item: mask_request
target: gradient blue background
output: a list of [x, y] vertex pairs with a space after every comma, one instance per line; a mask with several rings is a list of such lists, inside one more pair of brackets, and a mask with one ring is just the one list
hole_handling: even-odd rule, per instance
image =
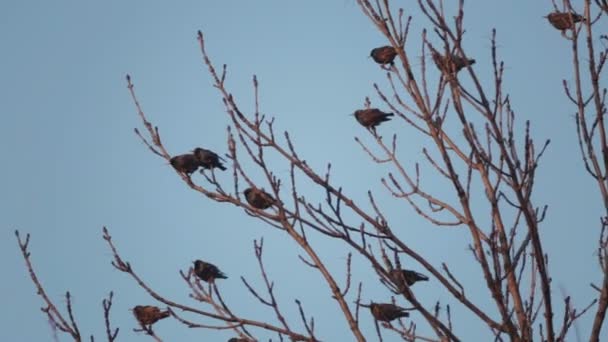
[[[165, 162], [149, 152], [133, 133], [133, 127], [141, 127], [123, 77], [130, 72], [147, 117], [159, 126], [166, 147], [176, 155], [199, 145], [224, 153], [228, 120], [200, 56], [195, 31], [203, 30], [213, 62], [230, 66], [227, 85], [245, 109], [252, 109], [251, 75], [258, 74], [263, 112], [277, 117], [277, 129], [289, 129], [300, 154], [318, 171], [331, 160], [336, 182], [364, 204], [367, 189], [373, 189], [395, 222], [403, 223], [407, 242], [437, 265], [448, 260], [471, 294], [488, 295], [467, 247], [468, 231], [461, 228], [439, 229], [423, 221], [405, 204], [389, 197], [378, 181], [390, 169], [371, 163], [352, 138], [370, 139], [348, 114], [362, 105], [366, 95], [376, 104], [372, 82], [386, 85], [384, 73], [367, 57], [371, 48], [386, 43], [352, 0], [298, 2], [294, 1], [182, 1], [178, 3], [103, 1], [3, 1], [0, 12], [0, 152], [4, 161], [0, 173], [0, 259], [2, 263], [0, 341], [49, 341], [53, 337], [13, 236], [14, 229], [31, 234], [32, 261], [49, 295], [62, 307], [64, 291], [71, 290], [82, 333], [103, 340], [101, 300], [110, 290], [116, 291], [112, 322], [121, 327], [120, 341], [143, 341], [149, 338], [131, 330], [136, 325], [128, 309], [137, 304], [154, 303], [129, 277], [110, 267], [111, 254], [101, 237], [101, 226], [108, 226], [121, 253], [153, 288], [170, 298], [192, 303], [177, 270], [187, 268], [195, 257], [216, 263], [231, 277], [221, 283], [223, 293], [236, 312], [252, 318], [273, 318], [270, 311], [257, 305], [238, 279], [242, 275], [261, 286], [251, 240], [264, 236], [268, 273], [276, 282], [278, 298], [296, 330], [302, 331], [293, 299], [302, 299], [307, 313], [314, 315], [319, 337], [326, 341], [352, 340], [321, 276], [299, 263], [296, 244], [232, 206], [217, 204], [188, 189]], [[553, 140], [537, 174], [535, 204], [549, 204], [549, 214], [541, 229], [550, 258], [557, 312], [562, 294], [571, 295], [578, 308], [587, 304], [595, 294], [588, 285], [601, 279], [595, 249], [602, 206], [592, 179], [584, 172], [576, 141], [573, 106], [563, 97], [561, 79], [572, 81], [569, 44], [542, 17], [552, 9], [549, 1], [504, 2], [467, 0], [465, 49], [479, 61], [475, 67], [484, 82], [490, 83], [489, 42], [492, 26], [498, 29], [499, 51], [507, 66], [505, 81], [520, 123], [531, 119], [536, 138]], [[233, 334], [189, 329], [172, 320], [159, 323], [155, 331], [167, 341], [225, 340]], [[398, 121], [382, 127], [383, 133], [401, 132], [401, 158], [410, 168], [422, 159], [421, 148], [430, 144]], [[453, 308], [456, 333], [468, 342], [490, 338], [457, 304]], [[346, 252], [338, 243], [312, 240], [331, 269], [343, 276]], [[353, 269], [355, 280], [369, 279], [364, 288], [364, 299], [387, 300], [391, 293], [374, 283], [377, 277], [363, 262]], [[452, 304], [450, 297], [433, 282], [417, 288], [421, 300], [431, 308], [437, 300]], [[419, 32], [428, 22], [412, 7], [412, 55], [420, 56]], [[425, 179], [428, 191], [451, 198], [453, 192], [430, 175]], [[364, 310], [361, 324], [370, 341], [376, 339], [370, 315]], [[577, 325], [583, 340], [590, 325], [590, 314]], [[322, 200], [322, 192], [306, 188], [308, 198]], [[288, 176], [286, 164], [273, 165], [280, 176]], [[484, 308], [493, 307], [484, 297], [476, 301]], [[230, 174], [224, 173], [219, 180], [230, 182]], [[395, 334], [383, 333], [386, 340], [395, 340]], [[259, 338], [275, 337], [261, 331]]]

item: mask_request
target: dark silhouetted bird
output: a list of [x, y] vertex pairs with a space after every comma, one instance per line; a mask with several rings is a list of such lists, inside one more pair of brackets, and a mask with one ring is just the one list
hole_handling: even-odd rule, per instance
[[195, 155], [191, 154], [184, 154], [180, 155], [170, 158], [170, 164], [178, 171], [186, 174], [190, 174], [196, 171], [200, 167], [200, 163], [198, 159]]
[[404, 284], [411, 286], [415, 283], [419, 281], [428, 281], [429, 279], [428, 277], [420, 273], [414, 271], [401, 269], [394, 269], [388, 273], [394, 284], [401, 290], [406, 288]]
[[397, 55], [397, 51], [391, 46], [384, 46], [376, 48], [371, 50], [370, 55], [376, 63], [383, 65], [386, 64], [393, 64], [394, 59]]
[[201, 260], [194, 260], [194, 274], [202, 280], [206, 282], [213, 282], [217, 279], [227, 279], [227, 277], [224, 273], [220, 271], [218, 267], [210, 263], [205, 262]]
[[226, 169], [220, 160], [224, 160], [212, 151], [202, 148], [197, 147], [193, 151], [194, 155], [198, 160], [201, 167], [205, 169], [209, 169], [218, 168], [222, 170], [226, 170]]
[[571, 13], [572, 22], [570, 18], [570, 13], [564, 12], [553, 12], [545, 16], [548, 20], [556, 29], [561, 30], [571, 29], [574, 28], [574, 24], [578, 22], [585, 21], [584, 17], [580, 15], [575, 13]]
[[147, 328], [159, 320], [168, 317], [170, 314], [168, 310], [162, 312], [158, 307], [149, 305], [144, 306], [138, 305], [133, 308], [133, 312], [135, 317], [142, 327]]
[[431, 54], [434, 62], [439, 69], [443, 72], [450, 74], [457, 73], [462, 69], [470, 65], [472, 65], [476, 62], [475, 59], [466, 59], [460, 56], [454, 54], [450, 54], [449, 57], [441, 55], [440, 53], [433, 49]]
[[244, 190], [244, 194], [247, 201], [250, 205], [258, 209], [266, 209], [276, 203], [276, 200], [269, 194], [262, 190], [254, 188], [249, 188]]
[[357, 121], [363, 126], [369, 129], [373, 129], [381, 123], [390, 120], [390, 117], [395, 115], [392, 113], [386, 113], [376, 108], [372, 108], [368, 109], [363, 109], [355, 111], [353, 115], [354, 115]]
[[381, 321], [389, 322], [395, 319], [403, 317], [409, 317], [409, 313], [405, 309], [390, 303], [370, 303], [370, 310], [373, 316], [376, 320]]

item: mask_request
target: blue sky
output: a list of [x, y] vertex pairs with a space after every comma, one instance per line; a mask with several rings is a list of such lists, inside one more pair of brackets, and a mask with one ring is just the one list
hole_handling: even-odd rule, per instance
[[[234, 207], [215, 203], [188, 189], [166, 162], [151, 154], [132, 132], [140, 125], [126, 87], [124, 74], [131, 73], [145, 113], [159, 127], [166, 148], [175, 155], [200, 145], [224, 154], [228, 119], [201, 59], [195, 31], [203, 30], [213, 62], [228, 65], [228, 87], [244, 108], [252, 108], [251, 75], [259, 75], [262, 111], [277, 118], [277, 129], [288, 129], [301, 155], [319, 171], [331, 160], [335, 178], [355, 199], [364, 200], [368, 189], [375, 190], [396, 222], [404, 222], [408, 242], [437, 265], [449, 260], [473, 292], [488, 292], [475, 281], [479, 272], [467, 250], [466, 229], [437, 229], [419, 218], [405, 203], [396, 201], [383, 191], [379, 180], [389, 169], [371, 163], [352, 138], [370, 139], [349, 114], [362, 106], [366, 95], [379, 105], [371, 84], [387, 85], [384, 74], [368, 57], [369, 49], [386, 43], [352, 0], [295, 2], [183, 1], [176, 3], [133, 1], [84, 2], [63, 0], [53, 1], [5, 1], [0, 12], [0, 36], [3, 46], [0, 56], [0, 151], [6, 162], [0, 170], [0, 258], [5, 276], [0, 285], [5, 310], [0, 314], [2, 341], [51, 341], [51, 331], [39, 309], [41, 303], [26, 272], [12, 231], [32, 234], [31, 249], [33, 263], [49, 295], [62, 305], [61, 294], [70, 289], [82, 331], [101, 338], [103, 330], [101, 299], [111, 290], [115, 291], [113, 322], [121, 327], [121, 341], [144, 341], [148, 338], [131, 330], [136, 325], [128, 309], [137, 304], [155, 303], [130, 278], [110, 267], [111, 256], [101, 237], [101, 227], [107, 225], [120, 251], [151, 286], [168, 297], [189, 302], [187, 288], [177, 273], [197, 257], [218, 264], [231, 278], [222, 282], [223, 293], [237, 310], [250, 317], [271, 317], [253, 302], [238, 278], [242, 275], [261, 285], [251, 241], [264, 236], [268, 273], [276, 282], [279, 298], [289, 315], [297, 315], [293, 300], [299, 297], [316, 320], [320, 338], [331, 342], [349, 337], [329, 292], [319, 275], [299, 263], [297, 245]], [[568, 43], [541, 17], [551, 10], [550, 2], [467, 1], [465, 50], [478, 61], [475, 67], [483, 82], [490, 83], [490, 37], [492, 26], [498, 29], [499, 52], [506, 63], [505, 82], [520, 123], [528, 119], [538, 140], [553, 140], [538, 172], [535, 203], [549, 205], [549, 215], [542, 227], [556, 297], [566, 292], [580, 308], [594, 298], [588, 283], [600, 279], [595, 250], [602, 207], [591, 178], [584, 173], [576, 143], [574, 109], [563, 97], [561, 79], [572, 80]], [[381, 126], [386, 136], [398, 131], [406, 166], [422, 160], [421, 148], [430, 144], [400, 122]], [[159, 323], [156, 331], [168, 341], [225, 340], [230, 334], [187, 329], [172, 320]], [[336, 243], [319, 240], [314, 242], [332, 269], [342, 273], [347, 252]], [[465, 341], [488, 338], [465, 313], [455, 320], [456, 330]], [[418, 289], [420, 298], [431, 307], [438, 300], [449, 303], [451, 299], [432, 282]], [[412, 40], [416, 42], [427, 22], [413, 7]], [[388, 291], [370, 281], [364, 297], [369, 299], [390, 298]], [[363, 264], [353, 272], [358, 279], [378, 278]], [[428, 176], [428, 188], [439, 194], [451, 192]], [[368, 337], [376, 339], [369, 316], [362, 323]], [[278, 163], [274, 166], [280, 176], [288, 177], [288, 166]], [[589, 315], [580, 324], [581, 333], [589, 327]], [[308, 196], [323, 196], [320, 191], [305, 189]], [[230, 183], [230, 173], [224, 173], [219, 179]], [[385, 332], [387, 340], [396, 337]]]

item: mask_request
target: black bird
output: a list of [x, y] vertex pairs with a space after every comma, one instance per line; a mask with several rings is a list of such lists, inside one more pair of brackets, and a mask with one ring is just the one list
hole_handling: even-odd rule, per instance
[[250, 205], [258, 209], [266, 209], [276, 203], [276, 200], [269, 194], [262, 190], [254, 188], [249, 188], [244, 190], [244, 194], [247, 201]]
[[444, 56], [440, 54], [440, 53], [433, 49], [431, 54], [434, 62], [439, 69], [443, 72], [450, 74], [457, 73], [462, 69], [470, 65], [472, 65], [476, 62], [475, 59], [466, 59], [453, 53], [448, 56]]
[[353, 114], [358, 122], [363, 126], [369, 129], [373, 129], [381, 123], [390, 120], [390, 117], [395, 115], [392, 113], [386, 113], [376, 108], [366, 109], [356, 110]]
[[170, 158], [170, 164], [178, 171], [189, 175], [194, 172], [199, 168], [200, 164], [199, 160], [195, 155], [191, 154], [184, 154], [180, 155]]
[[384, 46], [376, 48], [371, 50], [370, 55], [376, 63], [383, 65], [388, 64], [393, 64], [394, 59], [397, 55], [397, 51], [391, 46]]
[[206, 282], [213, 282], [217, 279], [227, 279], [227, 277], [224, 273], [220, 271], [218, 267], [210, 263], [205, 262], [201, 260], [194, 260], [194, 274], [202, 280]]
[[159, 320], [164, 318], [169, 317], [170, 314], [168, 310], [162, 312], [158, 307], [149, 305], [141, 306], [143, 305], [138, 305], [133, 308], [133, 312], [135, 317], [142, 327], [149, 329], [151, 325], [155, 323]]
[[[561, 30], [571, 29], [574, 28], [574, 24], [580, 22], [585, 21], [584, 17], [580, 15], [575, 13], [559, 12], [553, 12], [545, 16], [548, 20], [556, 29]], [[571, 22], [570, 15], [573, 17]]]
[[226, 169], [220, 160], [224, 160], [222, 158], [212, 151], [202, 148], [197, 147], [193, 151], [194, 156], [197, 158], [200, 166], [205, 169], [209, 169], [218, 168], [224, 171]]
[[372, 302], [369, 307], [371, 312], [373, 316], [376, 320], [381, 321], [389, 322], [395, 319], [403, 317], [409, 317], [409, 313], [405, 309], [390, 303], [374, 303]]
[[428, 281], [429, 279], [428, 277], [420, 273], [414, 271], [401, 269], [394, 269], [389, 272], [390, 278], [393, 282], [397, 286], [399, 290], [403, 291], [406, 287], [405, 284], [411, 286], [415, 283], [419, 281]]

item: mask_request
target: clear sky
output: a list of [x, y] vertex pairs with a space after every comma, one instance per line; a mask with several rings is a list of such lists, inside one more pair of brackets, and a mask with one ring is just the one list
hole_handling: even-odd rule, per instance
[[[204, 31], [210, 54], [217, 65], [229, 64], [227, 85], [246, 109], [252, 104], [251, 76], [258, 74], [263, 112], [277, 117], [277, 128], [289, 130], [301, 155], [318, 171], [331, 160], [335, 178], [354, 198], [363, 200], [369, 188], [378, 193], [389, 213], [410, 230], [407, 241], [437, 265], [446, 260], [469, 287], [469, 293], [487, 293], [467, 247], [467, 229], [439, 229], [421, 220], [406, 203], [394, 201], [382, 190], [379, 180], [389, 170], [370, 162], [352, 138], [358, 136], [370, 139], [349, 114], [362, 106], [366, 95], [376, 104], [372, 82], [386, 85], [384, 74], [368, 57], [369, 49], [386, 43], [352, 0], [317, 1], [102, 1], [6, 1], [0, 7], [0, 152], [5, 162], [0, 169], [0, 261], [2, 265], [0, 341], [52, 341], [52, 332], [39, 308], [42, 303], [28, 277], [12, 231], [31, 232], [32, 261], [49, 295], [61, 306], [63, 292], [71, 290], [82, 333], [103, 337], [101, 299], [111, 290], [115, 290], [114, 324], [121, 327], [120, 341], [143, 341], [149, 338], [132, 330], [136, 325], [128, 309], [137, 304], [155, 304], [129, 277], [112, 268], [110, 252], [101, 237], [101, 226], [107, 226], [123, 255], [152, 287], [167, 297], [192, 303], [177, 270], [187, 268], [196, 257], [218, 264], [230, 277], [221, 283], [224, 295], [236, 310], [249, 317], [270, 317], [270, 312], [257, 306], [238, 279], [242, 275], [261, 286], [251, 240], [264, 236], [269, 276], [275, 280], [281, 303], [291, 317], [298, 317], [294, 299], [302, 299], [307, 313], [314, 315], [319, 337], [326, 341], [345, 341], [351, 339], [322, 278], [298, 261], [296, 243], [233, 207], [213, 202], [187, 188], [168, 164], [149, 152], [132, 131], [140, 126], [123, 77], [130, 72], [146, 114], [160, 129], [166, 148], [175, 155], [201, 145], [224, 154], [228, 120], [199, 53], [196, 30]], [[541, 229], [550, 258], [555, 296], [571, 295], [579, 308], [586, 305], [595, 295], [587, 284], [600, 281], [595, 249], [602, 207], [592, 179], [584, 172], [576, 141], [573, 107], [563, 98], [561, 79], [572, 80], [568, 43], [543, 18], [551, 9], [550, 1], [525, 1], [471, 0], [466, 2], [466, 53], [477, 59], [476, 69], [484, 82], [490, 82], [490, 36], [493, 26], [498, 30], [499, 52], [507, 64], [505, 82], [520, 123], [530, 119], [536, 138], [553, 140], [537, 174], [535, 204], [549, 204], [549, 214]], [[400, 132], [403, 158], [410, 167], [423, 159], [421, 148], [430, 144], [400, 122], [381, 127], [387, 135]], [[159, 323], [155, 330], [168, 341], [226, 340], [231, 334], [187, 329], [174, 320]], [[466, 341], [488, 340], [462, 308], [455, 306], [456, 333]], [[378, 278], [364, 263], [353, 271], [357, 279], [372, 279], [364, 290], [364, 299], [387, 300], [391, 294], [385, 288], [371, 284]], [[331, 268], [343, 274], [346, 252], [334, 243], [318, 240], [316, 245]], [[450, 297], [431, 281], [417, 290], [423, 303], [431, 308], [437, 300], [450, 304]], [[427, 21], [413, 8], [412, 38], [416, 41]], [[371, 317], [364, 311], [363, 328], [370, 340], [375, 340]], [[589, 323], [589, 315], [578, 324], [584, 340]], [[434, 184], [429, 174], [428, 187], [440, 195], [447, 190]], [[278, 175], [287, 176], [288, 167], [277, 163]], [[219, 179], [229, 183], [231, 176], [225, 172]], [[389, 342], [395, 335], [383, 333]]]

